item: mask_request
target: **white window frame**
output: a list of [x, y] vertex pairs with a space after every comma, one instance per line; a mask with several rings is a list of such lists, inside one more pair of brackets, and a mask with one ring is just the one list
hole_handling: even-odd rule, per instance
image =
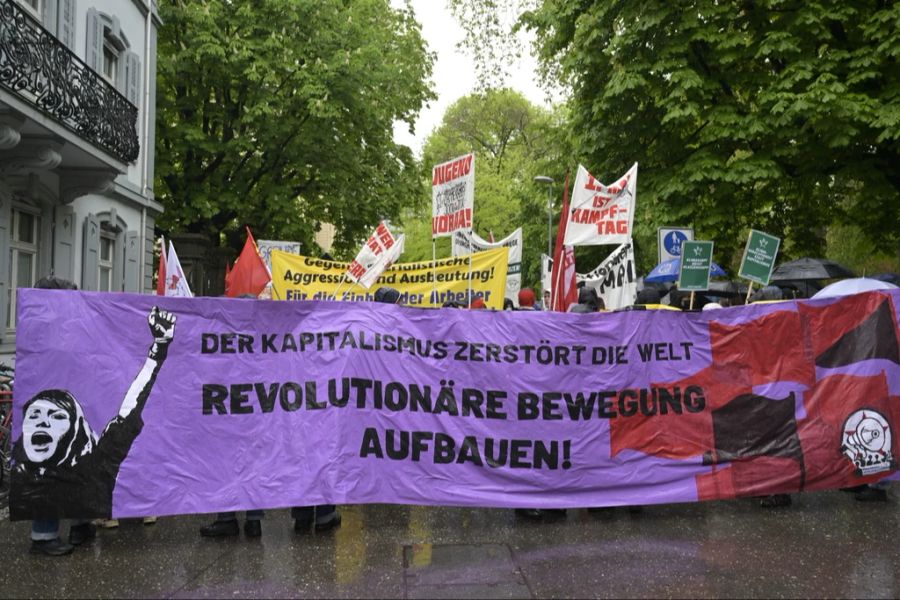
[[[98, 255], [98, 291], [121, 291], [114, 278], [117, 246], [117, 239], [115, 235], [106, 231], [101, 228], [100, 237], [100, 247]], [[105, 258], [103, 253], [105, 242], [108, 242], [109, 256]], [[109, 278], [104, 278], [105, 273]]]
[[[22, 252], [32, 255], [32, 265], [30, 277], [30, 287], [36, 282], [40, 253], [41, 217], [40, 213], [13, 205], [11, 209], [10, 222], [10, 261], [9, 266], [10, 272], [8, 314], [3, 316], [5, 326], [8, 332], [14, 332], [16, 328], [16, 291], [18, 287], [18, 257]], [[19, 240], [19, 222], [21, 214], [29, 214], [33, 219], [33, 243], [26, 242]]]
[[[116, 46], [111, 40], [108, 28], [104, 27], [104, 41], [102, 51], [102, 55], [101, 76], [112, 85], [118, 89], [117, 84], [117, 76], [119, 68], [120, 52]], [[110, 74], [107, 66], [109, 65]]]

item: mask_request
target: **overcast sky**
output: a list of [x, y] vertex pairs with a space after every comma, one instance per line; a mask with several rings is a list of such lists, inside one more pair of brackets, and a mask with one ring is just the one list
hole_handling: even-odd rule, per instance
[[[394, 135], [397, 142], [410, 146], [416, 155], [420, 156], [424, 140], [439, 124], [447, 108], [456, 100], [472, 92], [476, 86], [473, 62], [470, 56], [455, 47], [464, 37], [463, 31], [447, 7], [444, 0], [412, 0], [411, 4], [422, 27], [422, 33], [431, 51], [437, 53], [432, 79], [437, 99], [420, 111], [413, 135], [409, 134], [406, 124], [399, 123], [395, 126]], [[535, 70], [536, 64], [532, 57], [528, 56], [523, 58], [512, 72], [508, 85], [536, 104], [546, 106], [545, 94], [539, 87]], [[392, 0], [392, 4], [402, 5], [401, 0]]]

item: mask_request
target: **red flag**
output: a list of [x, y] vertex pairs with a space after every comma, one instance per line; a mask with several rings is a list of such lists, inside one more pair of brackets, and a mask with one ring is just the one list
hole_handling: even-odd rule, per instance
[[246, 294], [257, 296], [263, 291], [271, 279], [268, 269], [259, 254], [253, 236], [247, 226], [247, 237], [244, 247], [233, 268], [226, 276], [225, 287], [227, 297], [236, 297]]
[[578, 294], [577, 290], [575, 264], [574, 248], [563, 244], [569, 214], [569, 175], [567, 171], [564, 189], [563, 206], [561, 212], [555, 249], [551, 278], [551, 310], [565, 313], [570, 305], [577, 302]]
[[167, 260], [166, 255], [164, 238], [160, 237], [160, 259], [158, 268], [157, 295], [163, 296], [165, 295], [166, 275], [166, 264]]

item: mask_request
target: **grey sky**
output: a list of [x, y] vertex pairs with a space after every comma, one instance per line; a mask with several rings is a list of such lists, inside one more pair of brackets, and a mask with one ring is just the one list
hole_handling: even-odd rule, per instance
[[[412, 0], [411, 4], [422, 27], [422, 33], [432, 51], [437, 55], [432, 79], [437, 99], [419, 113], [415, 128], [415, 135], [410, 135], [405, 124], [396, 124], [394, 131], [395, 140], [411, 147], [416, 155], [420, 156], [424, 140], [439, 124], [447, 108], [457, 99], [472, 92], [475, 87], [475, 77], [472, 58], [455, 47], [464, 37], [463, 31], [446, 6], [444, 0]], [[531, 56], [525, 56], [513, 70], [508, 85], [521, 93], [534, 103], [546, 106], [545, 94], [539, 87], [535, 70], [536, 63]], [[392, 4], [401, 4], [400, 0], [392, 0]]]

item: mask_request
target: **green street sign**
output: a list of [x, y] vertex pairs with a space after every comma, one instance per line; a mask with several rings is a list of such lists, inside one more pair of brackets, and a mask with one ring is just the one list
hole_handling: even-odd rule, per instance
[[682, 248], [678, 289], [685, 291], [704, 291], [708, 290], [714, 243], [710, 241], [683, 241]]
[[780, 239], [765, 233], [751, 229], [740, 267], [739, 276], [764, 286], [768, 285], [780, 245]]

